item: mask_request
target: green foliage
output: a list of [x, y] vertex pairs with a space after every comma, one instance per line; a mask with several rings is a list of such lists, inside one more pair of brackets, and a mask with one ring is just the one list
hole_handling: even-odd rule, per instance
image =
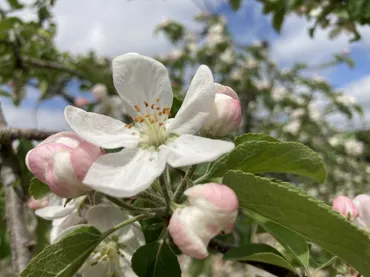
[[229, 3], [232, 8], [232, 9], [236, 11], [240, 9], [242, 2], [242, 0], [229, 0]]
[[330, 207], [312, 197], [308, 196], [304, 192], [288, 183], [279, 182], [275, 182], [267, 178], [260, 177], [239, 171], [230, 171], [224, 177], [223, 182], [232, 188], [238, 196], [240, 207], [261, 215], [272, 221], [277, 223], [300, 234], [308, 240], [313, 242], [344, 260], [365, 276], [370, 272], [370, 243], [370, 238], [368, 234], [354, 226], [337, 213], [333, 211]]
[[49, 186], [46, 184], [45, 184], [35, 177], [31, 180], [31, 182], [29, 188], [29, 194], [35, 198], [36, 199], [40, 199], [44, 197], [51, 192]]
[[21, 273], [20, 277], [72, 277], [79, 269], [99, 243], [101, 242], [104, 237], [102, 235], [97, 229], [91, 226], [84, 226], [75, 230], [59, 241], [47, 247], [30, 262], [25, 270]]
[[140, 277], [181, 277], [181, 270], [176, 256], [168, 245], [165, 241], [156, 241], [145, 245], [139, 248], [134, 254], [132, 258], [132, 267], [135, 273]]
[[240, 248], [235, 248], [228, 251], [224, 256], [224, 260], [241, 261], [245, 261], [260, 262], [275, 265], [275, 266], [287, 269], [292, 273], [296, 273], [295, 268], [286, 260], [284, 258], [276, 249], [268, 245], [264, 244], [250, 244], [244, 246]]
[[252, 218], [261, 226], [278, 240], [297, 260], [299, 262], [307, 269], [309, 265], [309, 251], [308, 246], [304, 238], [295, 232], [284, 227], [255, 213], [252, 214], [249, 212]]
[[279, 142], [279, 140], [265, 134], [255, 133], [245, 133], [247, 134], [243, 134], [235, 138], [235, 144], [238, 145], [246, 142], [255, 141], [260, 141], [275, 142]]
[[281, 142], [259, 141], [247, 141], [236, 146], [232, 152], [222, 157], [212, 165], [207, 173], [207, 176], [212, 177], [220, 177], [230, 169], [238, 169], [247, 172], [255, 173], [270, 172], [279, 172], [292, 173], [312, 178], [319, 182], [323, 182], [326, 177], [326, 171], [324, 163], [318, 154], [304, 145], [296, 142]]

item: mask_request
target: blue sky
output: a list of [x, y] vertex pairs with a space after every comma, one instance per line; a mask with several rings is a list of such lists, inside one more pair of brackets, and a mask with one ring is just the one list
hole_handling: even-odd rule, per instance
[[[191, 29], [199, 28], [192, 20], [193, 16], [200, 12], [201, 0], [196, 0], [200, 5], [194, 5], [193, 1], [166, 0], [145, 0], [127, 1], [113, 0], [108, 3], [103, 0], [80, 0], [78, 8], [70, 10], [73, 0], [59, 0], [54, 10], [58, 28], [56, 43], [60, 49], [70, 51], [74, 53], [84, 53], [91, 48], [99, 54], [113, 57], [124, 52], [133, 51], [148, 55], [164, 53], [172, 49], [163, 37], [153, 36], [152, 31], [155, 25], [168, 17], [173, 18], [182, 22]], [[354, 95], [360, 102], [365, 104], [370, 114], [370, 74], [368, 65], [370, 58], [370, 27], [361, 27], [363, 38], [359, 43], [349, 43], [349, 38], [343, 35], [332, 41], [328, 40], [327, 31], [318, 30], [314, 39], [309, 38], [307, 31], [312, 24], [307, 22], [303, 19], [293, 15], [287, 17], [283, 26], [281, 34], [277, 34], [271, 26], [270, 17], [262, 14], [262, 6], [254, 0], [245, 1], [241, 10], [236, 13], [224, 1], [218, 0], [211, 7], [227, 18], [229, 27], [238, 42], [249, 43], [258, 40], [269, 40], [271, 47], [272, 57], [283, 67], [289, 66], [298, 60], [315, 64], [329, 60], [335, 52], [348, 48], [356, 64], [355, 68], [351, 69], [345, 65], [317, 73], [325, 76], [331, 84], [338, 88], [344, 88], [346, 92]], [[27, 96], [20, 107], [15, 109], [7, 99], [0, 99], [3, 104], [7, 119], [11, 125], [18, 127], [25, 127], [53, 129], [62, 129], [66, 128], [62, 113], [65, 101], [58, 97], [39, 103], [37, 90], [31, 88], [27, 90]], [[69, 85], [68, 91], [74, 95], [92, 97], [87, 93], [82, 94], [78, 92], [76, 82]], [[30, 11], [21, 14], [25, 18], [32, 18], [34, 14]], [[21, 119], [27, 116], [27, 121]]]

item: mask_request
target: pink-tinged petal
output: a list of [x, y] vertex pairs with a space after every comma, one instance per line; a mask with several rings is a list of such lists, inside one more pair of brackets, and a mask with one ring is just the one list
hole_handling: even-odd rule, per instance
[[28, 200], [28, 207], [31, 209], [36, 210], [44, 208], [48, 206], [48, 199], [47, 197], [40, 199], [36, 199], [32, 197]]
[[90, 190], [90, 188], [82, 184], [77, 178], [74, 174], [71, 161], [71, 157], [69, 152], [60, 152], [55, 154], [53, 160], [49, 162], [47, 167], [46, 174], [46, 180], [52, 192], [53, 192], [58, 196], [64, 198], [74, 198], [84, 194]]
[[342, 215], [348, 219], [351, 220], [355, 219], [358, 215], [359, 213], [353, 201], [349, 197], [343, 196], [337, 196], [333, 201], [333, 202], [332, 206], [333, 210], [337, 211]]
[[235, 100], [239, 101], [239, 99], [238, 95], [231, 87], [222, 85], [217, 83], [214, 83], [216, 90], [216, 96], [218, 92], [219, 93], [224, 94], [229, 96]]
[[140, 132], [130, 125], [127, 125], [120, 121], [107, 116], [95, 113], [87, 112], [81, 109], [71, 106], [66, 106], [64, 114], [68, 123], [73, 130], [84, 139], [101, 147], [111, 149], [122, 147], [136, 147], [139, 142]]
[[370, 231], [370, 196], [366, 194], [362, 194], [357, 196], [353, 199], [354, 206], [355, 205], [358, 211], [358, 217], [356, 218], [356, 222], [358, 219], [361, 226], [361, 227], [365, 228]]
[[72, 150], [71, 148], [63, 144], [57, 143], [46, 143], [36, 147], [27, 153], [26, 158], [26, 164], [29, 170], [42, 182], [46, 183], [46, 177], [45, 179], [46, 170], [48, 163], [52, 160], [54, 155], [59, 152], [68, 152]]
[[191, 205], [198, 199], [204, 199], [211, 203], [221, 210], [229, 212], [233, 212], [237, 210], [239, 205], [238, 203], [238, 199], [234, 191], [229, 188], [228, 186], [220, 184], [214, 183], [206, 183], [208, 184], [194, 186], [186, 190], [184, 194], [188, 196], [188, 200]]
[[112, 65], [113, 69], [113, 80], [116, 88], [123, 101], [124, 108], [131, 117], [134, 118], [139, 114], [143, 115], [152, 113], [154, 108], [159, 107], [163, 112], [163, 109], [170, 109], [172, 105], [173, 95], [170, 81], [166, 67], [159, 62], [149, 57], [143, 56], [136, 53], [127, 53], [113, 59]]
[[60, 143], [72, 148], [74, 148], [78, 146], [83, 140], [83, 139], [73, 132], [69, 132], [65, 131], [63, 132], [59, 132], [55, 134], [50, 136], [40, 143], [40, 144], [37, 145], [40, 146], [47, 143]]
[[181, 107], [175, 117], [166, 127], [169, 133], [184, 134], [194, 134], [202, 128], [212, 107], [215, 97], [215, 90], [212, 73], [208, 67], [202, 64], [197, 71], [190, 85], [189, 89], [181, 106]]
[[104, 150], [101, 148], [97, 146], [86, 141], [81, 143], [78, 147], [71, 151], [71, 157], [70, 155], [73, 170], [75, 175], [78, 179], [81, 183], [84, 178], [85, 178], [86, 174], [94, 161], [100, 156], [104, 154]]
[[[199, 215], [202, 217], [199, 213], [198, 209], [191, 207], [184, 207], [184, 208], [175, 210], [175, 211], [170, 220], [169, 224], [168, 229], [172, 237], [174, 242], [182, 252], [184, 254], [194, 258], [201, 259], [206, 258], [209, 254], [207, 248], [208, 244], [213, 235], [209, 235], [209, 231], [203, 226], [195, 225], [197, 219], [199, 221]], [[197, 234], [196, 231], [204, 232], [202, 234]], [[208, 236], [205, 239], [205, 233]], [[203, 227], [203, 230], [200, 228]], [[202, 237], [204, 240], [203, 242]]]

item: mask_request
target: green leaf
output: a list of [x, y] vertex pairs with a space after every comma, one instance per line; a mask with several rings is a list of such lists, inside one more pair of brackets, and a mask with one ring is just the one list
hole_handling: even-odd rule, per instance
[[8, 2], [12, 9], [19, 9], [23, 8], [23, 5], [21, 3], [20, 4], [18, 0], [8, 0]]
[[182, 104], [182, 100], [176, 97], [174, 97], [173, 100], [173, 102], [170, 113], [170, 117], [175, 117], [175, 116], [180, 108]]
[[181, 277], [181, 271], [179, 263], [176, 256], [172, 251], [168, 245], [164, 241], [160, 242], [156, 241], [145, 245], [139, 248], [134, 254], [131, 261], [134, 272], [140, 277]]
[[235, 144], [238, 145], [246, 142], [255, 141], [259, 141], [276, 142], [280, 142], [280, 141], [268, 135], [260, 133], [246, 133], [235, 138]]
[[303, 191], [288, 183], [278, 182], [274, 182], [267, 178], [260, 177], [238, 171], [231, 171], [226, 174], [222, 182], [232, 188], [238, 196], [240, 207], [261, 215], [303, 236], [308, 240], [313, 242], [335, 255], [341, 258], [365, 276], [370, 272], [370, 239], [369, 235], [350, 223], [343, 217], [336, 212], [332, 211], [331, 207], [316, 199], [307, 195]]
[[296, 174], [312, 178], [319, 182], [323, 182], [326, 178], [326, 168], [320, 156], [309, 148], [302, 144], [294, 142], [279, 142], [257, 141], [248, 141], [238, 145], [231, 153], [222, 157], [212, 165], [206, 175], [213, 178], [223, 176], [229, 170], [233, 169], [252, 173], [271, 172], [283, 172]]
[[11, 93], [8, 92], [4, 90], [0, 89], [0, 96], [2, 96], [10, 98], [12, 97]]
[[227, 252], [225, 254], [223, 258], [226, 260], [231, 260], [235, 261], [238, 260], [242, 260], [249, 256], [256, 254], [263, 253], [271, 253], [273, 254], [282, 256], [280, 252], [274, 248], [269, 245], [265, 244], [248, 244], [238, 248], [233, 248]]
[[309, 249], [307, 244], [304, 238], [295, 232], [280, 225], [255, 213], [247, 213], [261, 226], [268, 232], [275, 237], [275, 239], [279, 241], [279, 243], [283, 245], [304, 267], [308, 268], [309, 264]]
[[243, 261], [249, 261], [260, 262], [274, 265], [283, 268], [287, 269], [295, 273], [296, 271], [294, 267], [286, 260], [282, 256], [276, 249], [268, 245], [264, 244], [250, 244], [243, 247], [232, 249], [227, 252], [224, 256], [224, 260]]
[[242, 2], [241, 0], [229, 0], [229, 3], [233, 10], [238, 11], [240, 9]]
[[47, 194], [51, 192], [49, 187], [48, 185], [43, 183], [38, 179], [35, 176], [31, 181], [31, 183], [29, 187], [29, 194], [35, 198], [36, 199], [40, 199], [47, 195]]
[[31, 261], [26, 268], [19, 277], [72, 277], [83, 264], [103, 238], [102, 234], [95, 228], [91, 226], [84, 226], [73, 231], [61, 240], [47, 247], [39, 254], [34, 258]]
[[277, 31], [275, 32], [280, 32], [284, 19], [285, 15], [285, 10], [283, 9], [279, 9], [281, 10], [277, 10], [273, 15], [272, 21], [274, 29]]

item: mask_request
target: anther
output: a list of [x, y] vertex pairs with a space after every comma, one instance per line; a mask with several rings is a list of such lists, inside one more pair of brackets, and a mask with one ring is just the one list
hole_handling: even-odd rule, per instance
[[135, 110], [138, 112], [140, 112], [140, 108], [136, 105], [134, 105]]
[[158, 98], [155, 100], [158, 102], [161, 100]]
[[154, 109], [155, 105], [156, 104], [152, 104], [151, 107], [151, 109]]
[[149, 105], [145, 100], [144, 103], [147, 108]]

